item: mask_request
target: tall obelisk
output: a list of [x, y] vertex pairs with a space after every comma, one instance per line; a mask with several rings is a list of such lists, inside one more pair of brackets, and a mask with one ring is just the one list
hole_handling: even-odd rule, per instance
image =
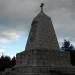
[[25, 51], [26, 50], [31, 50], [36, 49], [34, 50], [38, 49], [42, 49], [41, 50], [45, 49], [50, 50], [59, 50], [59, 47], [55, 32], [53, 26], [52, 22], [50, 17], [49, 17], [44, 13], [43, 8], [44, 4], [42, 3], [40, 7], [41, 7], [41, 11], [40, 12], [33, 20], [32, 25], [31, 23], [31, 28], [28, 39], [26, 47]]

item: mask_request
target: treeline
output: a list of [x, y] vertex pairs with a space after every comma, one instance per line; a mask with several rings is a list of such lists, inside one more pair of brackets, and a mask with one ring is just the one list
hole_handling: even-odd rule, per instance
[[75, 66], [75, 50], [74, 46], [69, 42], [71, 41], [65, 40], [64, 40], [63, 44], [61, 48], [61, 49], [65, 51], [69, 51], [70, 53], [70, 57], [71, 61], [70, 59], [72, 65]]
[[12, 68], [15, 64], [16, 66], [16, 58], [14, 56], [12, 59], [8, 56], [3, 56], [3, 54], [0, 58], [0, 72], [3, 71], [5, 71], [5, 69], [10, 68]]

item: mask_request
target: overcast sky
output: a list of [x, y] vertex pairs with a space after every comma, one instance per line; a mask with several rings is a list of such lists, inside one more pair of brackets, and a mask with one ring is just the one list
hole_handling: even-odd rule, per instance
[[62, 41], [65, 39], [70, 40], [72, 44], [75, 44], [75, 0], [0, 0], [0, 55], [3, 52], [5, 54], [12, 56], [16, 54], [16, 53], [24, 50], [25, 46], [29, 31], [31, 24], [31, 23], [33, 19], [40, 11], [40, 3], [43, 2], [45, 3], [44, 10], [44, 11], [47, 15], [51, 17], [53, 25], [54, 26], [57, 37], [60, 44], [61, 46]]

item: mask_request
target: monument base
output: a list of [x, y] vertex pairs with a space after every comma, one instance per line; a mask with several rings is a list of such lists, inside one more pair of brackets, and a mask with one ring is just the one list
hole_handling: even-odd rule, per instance
[[64, 52], [66, 51], [54, 50], [40, 49], [36, 49], [38, 50], [31, 50], [22, 52], [17, 54], [16, 57], [16, 65], [20, 65], [33, 66], [51, 66], [51, 64], [58, 65], [71, 65], [70, 60], [70, 53], [68, 51]]
[[70, 56], [69, 58], [69, 52], [64, 53], [66, 52], [61, 52], [57, 50], [56, 51], [54, 50], [44, 50], [46, 49], [41, 50], [37, 49], [39, 50], [30, 50], [32, 51], [18, 53], [16, 59], [17, 57], [17, 61], [16, 64], [17, 62], [16, 66], [15, 66], [11, 69], [10, 70], [10, 71], [5, 72], [1, 74], [0, 75], [75, 75], [75, 67], [70, 64], [70, 58], [69, 60]]
[[52, 66], [54, 65], [48, 66], [26, 66], [22, 65], [20, 66], [16, 66], [14, 67], [9, 71], [2, 74], [0, 74], [1, 75], [75, 75], [75, 67], [71, 66]]

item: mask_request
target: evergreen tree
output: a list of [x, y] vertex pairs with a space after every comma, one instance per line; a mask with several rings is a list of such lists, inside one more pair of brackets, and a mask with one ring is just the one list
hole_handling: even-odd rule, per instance
[[16, 58], [14, 56], [11, 61], [11, 66], [12, 68], [15, 64], [16, 66]]
[[64, 42], [61, 48], [65, 51], [69, 51], [70, 53], [71, 64], [75, 66], [75, 50], [73, 46], [70, 42], [71, 41], [64, 40]]
[[8, 56], [4, 56], [2, 55], [0, 59], [0, 71], [3, 71], [8, 68], [12, 68], [16, 63], [16, 58], [14, 56], [12, 59]]
[[4, 71], [5, 69], [4, 59], [5, 59], [3, 55], [2, 55], [0, 59], [0, 71]]
[[66, 51], [70, 51], [75, 49], [74, 48], [72, 44], [71, 45], [70, 41], [64, 40], [64, 42], [61, 48]]

